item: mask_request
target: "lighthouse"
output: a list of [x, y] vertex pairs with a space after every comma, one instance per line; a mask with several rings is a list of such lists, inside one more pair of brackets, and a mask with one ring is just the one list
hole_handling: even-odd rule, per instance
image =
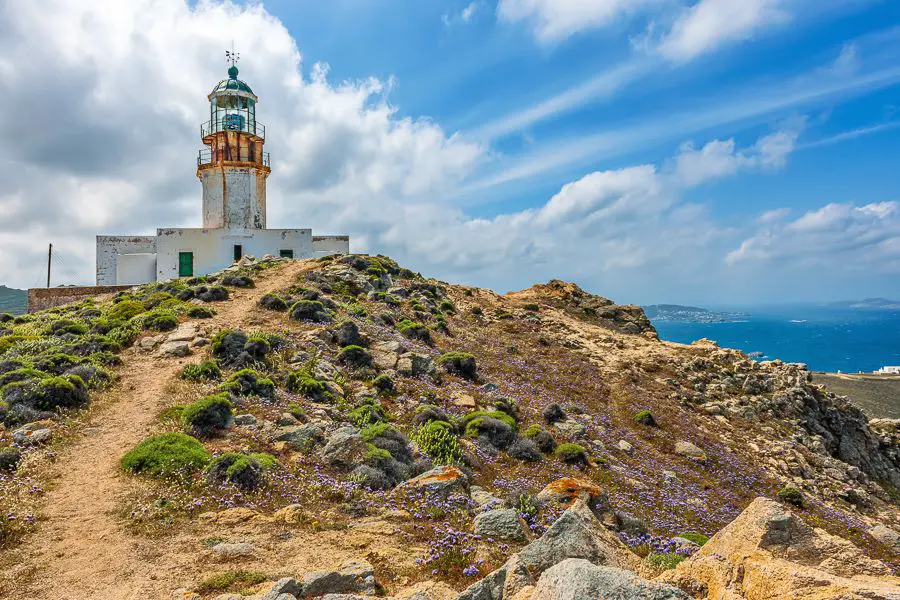
[[306, 258], [339, 253], [349, 253], [349, 235], [314, 236], [310, 228], [290, 229], [267, 229], [266, 184], [272, 169], [269, 153], [265, 151], [266, 127], [257, 120], [258, 97], [247, 83], [241, 80], [235, 52], [225, 52], [230, 63], [226, 79], [222, 79], [208, 95], [209, 119], [200, 125], [200, 139], [203, 145], [197, 156], [196, 173], [202, 188], [201, 211], [202, 228], [156, 228], [156, 235], [98, 235], [96, 239], [96, 285], [129, 285], [209, 274], [221, 270], [249, 254], [260, 256], [270, 254], [287, 258]]

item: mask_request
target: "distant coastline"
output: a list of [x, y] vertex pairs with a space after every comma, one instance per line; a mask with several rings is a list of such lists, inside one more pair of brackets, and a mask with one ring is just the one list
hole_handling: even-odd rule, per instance
[[746, 320], [749, 314], [741, 312], [724, 312], [714, 311], [699, 307], [670, 304], [657, 304], [642, 307], [647, 317], [653, 321], [667, 321], [697, 323], [725, 323]]

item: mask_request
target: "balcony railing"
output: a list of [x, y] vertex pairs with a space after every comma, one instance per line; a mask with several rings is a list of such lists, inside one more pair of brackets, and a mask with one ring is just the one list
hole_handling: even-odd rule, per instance
[[270, 156], [269, 152], [263, 152], [261, 156], [261, 161], [248, 156], [237, 157], [233, 156], [226, 158], [224, 151], [219, 153], [214, 156], [212, 151], [208, 148], [199, 150], [197, 162], [198, 167], [220, 161], [229, 162], [250, 162], [262, 165], [266, 167], [270, 167]]
[[226, 114], [215, 120], [208, 121], [201, 125], [201, 138], [220, 132], [229, 131], [239, 131], [249, 133], [261, 139], [265, 139], [265, 126], [254, 119], [248, 119], [245, 113], [236, 112]]

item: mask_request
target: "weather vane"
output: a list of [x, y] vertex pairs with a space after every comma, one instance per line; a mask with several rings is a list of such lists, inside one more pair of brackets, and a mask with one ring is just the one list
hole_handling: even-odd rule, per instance
[[232, 66], [236, 66], [236, 63], [239, 61], [240, 57], [239, 53], [234, 50], [234, 43], [232, 39], [232, 46], [231, 50], [225, 50], [225, 60], [231, 62]]

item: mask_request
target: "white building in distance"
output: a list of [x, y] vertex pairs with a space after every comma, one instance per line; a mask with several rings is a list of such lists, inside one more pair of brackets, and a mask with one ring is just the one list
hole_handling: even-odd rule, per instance
[[201, 126], [201, 140], [206, 147], [198, 153], [197, 175], [202, 184], [202, 228], [158, 228], [155, 236], [96, 236], [96, 285], [128, 285], [203, 275], [221, 270], [247, 254], [262, 256], [266, 254], [294, 258], [304, 258], [337, 253], [349, 253], [349, 236], [313, 236], [311, 229], [266, 229], [266, 181], [271, 171], [269, 153], [264, 151], [265, 127], [256, 120], [257, 97], [246, 83], [237, 79], [238, 69], [233, 63], [226, 79], [221, 81], [208, 96], [210, 103], [210, 120]]
[[875, 374], [892, 375], [900, 375], [900, 366], [883, 366], [878, 370], [874, 371]]

